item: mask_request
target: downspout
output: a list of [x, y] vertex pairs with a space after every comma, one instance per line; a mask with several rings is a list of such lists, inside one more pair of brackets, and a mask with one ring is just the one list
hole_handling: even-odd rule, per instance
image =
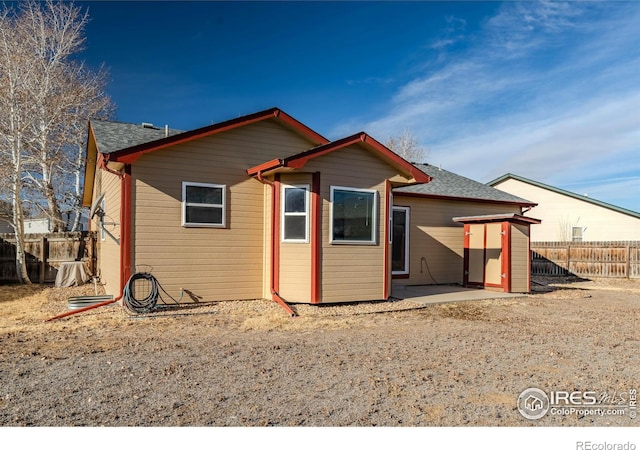
[[120, 243], [121, 271], [121, 281], [120, 285], [121, 297], [123, 296], [125, 287], [131, 276], [131, 242], [132, 204], [132, 189], [131, 164], [126, 164], [123, 171], [121, 181], [121, 234]]
[[276, 200], [277, 191], [275, 183], [267, 179], [262, 176], [262, 171], [258, 171], [256, 175], [257, 180], [271, 187], [272, 194], [271, 209], [271, 228], [270, 251], [271, 258], [270, 265], [270, 290], [272, 295], [272, 299], [280, 305], [291, 317], [295, 317], [297, 314], [289, 306], [284, 299], [282, 299], [277, 291], [276, 281], [277, 281], [276, 271], [278, 268], [278, 264], [276, 252], [278, 234], [276, 233], [277, 222], [276, 213], [277, 215]]
[[75, 310], [63, 313], [45, 320], [47, 322], [118, 302], [123, 298], [126, 285], [131, 275], [131, 208], [132, 204], [131, 199], [131, 164], [125, 165], [123, 173], [117, 172], [107, 168], [103, 160], [101, 160], [99, 166], [103, 169], [118, 176], [121, 181], [121, 205], [120, 224], [121, 228], [120, 249], [120, 295], [116, 298]]

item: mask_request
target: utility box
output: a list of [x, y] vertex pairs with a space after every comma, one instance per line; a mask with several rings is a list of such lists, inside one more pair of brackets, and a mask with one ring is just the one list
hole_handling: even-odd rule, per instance
[[516, 214], [489, 215], [453, 218], [453, 221], [464, 224], [464, 269], [463, 282], [465, 287], [475, 287], [507, 292], [530, 292], [530, 225], [535, 224], [541, 224], [540, 220]]

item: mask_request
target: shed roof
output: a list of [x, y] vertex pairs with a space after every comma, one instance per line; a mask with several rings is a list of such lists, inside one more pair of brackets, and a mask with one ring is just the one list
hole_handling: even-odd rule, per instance
[[454, 217], [452, 220], [459, 223], [478, 223], [501, 222], [505, 222], [503, 221], [530, 224], [540, 224], [541, 220], [513, 213], [507, 213], [503, 214], [481, 215], [476, 216]]
[[432, 179], [430, 183], [417, 185], [405, 186], [394, 189], [394, 194], [417, 196], [435, 198], [444, 198], [458, 200], [471, 200], [495, 203], [501, 203], [514, 204], [524, 206], [535, 206], [535, 203], [457, 174], [429, 164], [414, 164], [417, 168], [431, 177]]

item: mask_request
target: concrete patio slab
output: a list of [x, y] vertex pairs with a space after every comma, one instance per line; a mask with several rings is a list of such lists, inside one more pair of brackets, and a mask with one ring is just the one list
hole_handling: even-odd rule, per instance
[[526, 294], [497, 292], [481, 289], [465, 288], [458, 285], [432, 285], [410, 286], [394, 285], [392, 289], [392, 296], [396, 298], [407, 300], [423, 304], [430, 304], [480, 300], [510, 298], [515, 298], [524, 296]]

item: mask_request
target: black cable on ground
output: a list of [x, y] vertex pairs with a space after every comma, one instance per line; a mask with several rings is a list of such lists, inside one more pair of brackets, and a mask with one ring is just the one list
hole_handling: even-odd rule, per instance
[[[149, 273], [141, 272], [131, 276], [124, 289], [123, 298], [123, 302], [129, 311], [140, 314], [150, 312], [156, 308], [159, 298], [165, 306], [167, 303], [161, 292], [171, 299], [176, 305], [180, 305], [180, 301], [171, 296], [162, 286], [154, 276]], [[140, 283], [140, 281], [146, 281], [148, 286], [148, 294], [142, 298], [136, 298], [136, 282]]]
[[[123, 302], [129, 311], [136, 313], [146, 313], [152, 311], [156, 306], [159, 295], [159, 284], [156, 278], [148, 273], [136, 273], [131, 276], [124, 289], [123, 296]], [[149, 293], [143, 298], [135, 298], [135, 283], [140, 280], [146, 280], [149, 284]]]

